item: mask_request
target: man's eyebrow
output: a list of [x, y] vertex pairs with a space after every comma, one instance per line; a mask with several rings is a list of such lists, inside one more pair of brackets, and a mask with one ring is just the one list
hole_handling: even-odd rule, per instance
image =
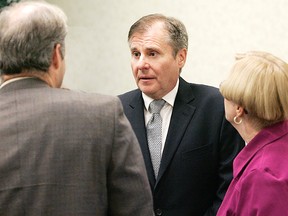
[[159, 49], [156, 47], [150, 47], [146, 49], [149, 51], [157, 51]]
[[[153, 46], [149, 47], [147, 47], [143, 50], [145, 51], [149, 51], [149, 52], [153, 51], [157, 51], [161, 50], [157, 47]], [[138, 51], [139, 49], [135, 46], [131, 46], [130, 49], [130, 51]]]

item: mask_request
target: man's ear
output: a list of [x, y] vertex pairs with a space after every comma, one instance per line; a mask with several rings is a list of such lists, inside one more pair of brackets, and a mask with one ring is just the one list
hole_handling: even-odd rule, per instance
[[180, 68], [184, 67], [186, 60], [187, 54], [187, 50], [186, 48], [182, 48], [182, 49], [178, 51], [177, 56], [178, 60], [178, 64]]
[[64, 60], [62, 56], [61, 50], [61, 46], [60, 44], [56, 44], [53, 50], [52, 57], [52, 61], [50, 66], [48, 70], [47, 77], [47, 83], [52, 87], [59, 87], [61, 86], [64, 74], [63, 70]]
[[52, 58], [52, 62], [51, 67], [54, 67], [52, 68], [58, 70], [61, 65], [61, 63], [63, 60], [61, 50], [61, 46], [60, 44], [56, 44], [54, 48]]

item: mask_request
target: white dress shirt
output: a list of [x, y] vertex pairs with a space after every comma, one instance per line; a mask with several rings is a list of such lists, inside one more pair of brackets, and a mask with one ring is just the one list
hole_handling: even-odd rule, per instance
[[[179, 78], [174, 88], [167, 94], [162, 98], [166, 102], [160, 112], [160, 116], [162, 117], [162, 144], [161, 153], [162, 155], [163, 151], [165, 144], [166, 139], [169, 127], [174, 104], [178, 89], [179, 85]], [[145, 122], [146, 128], [148, 122], [152, 116], [152, 112], [151, 114], [148, 110], [150, 103], [154, 100], [143, 93], [142, 94], [142, 95], [144, 102], [145, 107], [144, 112]]]

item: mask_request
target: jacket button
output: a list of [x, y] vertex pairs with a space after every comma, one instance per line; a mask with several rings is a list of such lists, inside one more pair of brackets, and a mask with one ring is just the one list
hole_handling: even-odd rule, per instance
[[155, 215], [157, 216], [161, 216], [163, 212], [162, 211], [161, 209], [156, 209], [155, 211]]

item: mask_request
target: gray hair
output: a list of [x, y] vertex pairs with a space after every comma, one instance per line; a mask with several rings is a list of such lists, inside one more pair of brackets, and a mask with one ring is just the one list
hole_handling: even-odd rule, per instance
[[173, 56], [175, 57], [179, 50], [183, 49], [181, 48], [186, 48], [188, 51], [188, 35], [185, 27], [183, 23], [177, 19], [172, 17], [167, 17], [161, 14], [151, 14], [141, 18], [133, 24], [130, 28], [128, 35], [128, 41], [129, 43], [131, 38], [136, 32], [141, 33], [143, 33], [147, 31], [151, 26], [157, 22], [163, 22], [166, 30], [167, 30], [169, 38], [169, 42], [173, 49]]
[[5, 74], [9, 75], [14, 74], [20, 74], [23, 70], [40, 71], [47, 72], [52, 60], [52, 54], [54, 49], [57, 44], [61, 44], [61, 50], [62, 58], [64, 58], [65, 52], [65, 38], [67, 34], [67, 18], [63, 11], [56, 6], [43, 2], [23, 1], [4, 8], [0, 14], [0, 71], [2, 75]]

